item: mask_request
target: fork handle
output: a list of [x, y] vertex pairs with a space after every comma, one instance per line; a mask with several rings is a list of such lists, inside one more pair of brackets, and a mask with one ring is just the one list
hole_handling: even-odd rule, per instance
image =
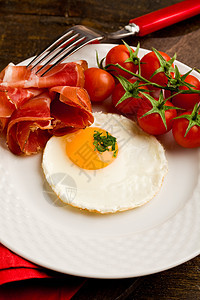
[[137, 25], [139, 28], [138, 36], [144, 36], [150, 33], [158, 30], [173, 24], [191, 17], [196, 15], [200, 13], [200, 0], [187, 0], [180, 2], [171, 6], [165, 7], [167, 8], [160, 9], [154, 12], [149, 13], [143, 16], [135, 18], [130, 20], [129, 23], [133, 23]]

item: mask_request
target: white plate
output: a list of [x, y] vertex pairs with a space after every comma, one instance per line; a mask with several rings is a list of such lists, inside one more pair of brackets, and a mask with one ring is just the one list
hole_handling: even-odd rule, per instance
[[[65, 273], [81, 276], [100, 278], [124, 278], [150, 274], [176, 266], [200, 254], [200, 149], [184, 149], [176, 145], [169, 133], [162, 141], [166, 148], [166, 153], [169, 164], [169, 171], [160, 192], [154, 199], [144, 206], [130, 211], [109, 215], [100, 215], [83, 211], [59, 204], [52, 196], [47, 188], [41, 169], [41, 155], [30, 157], [19, 157], [15, 156], [7, 150], [4, 140], [1, 136], [0, 155], [0, 232], [1, 242], [9, 248], [23, 257], [35, 263], [48, 268]], [[113, 45], [105, 44], [87, 46], [73, 56], [69, 60], [86, 59], [91, 67], [96, 65], [95, 50], [97, 49], [101, 59]], [[178, 68], [183, 72], [187, 72], [190, 68], [177, 61]], [[148, 50], [141, 50], [141, 56]], [[195, 73], [199, 79], [199, 74]]]

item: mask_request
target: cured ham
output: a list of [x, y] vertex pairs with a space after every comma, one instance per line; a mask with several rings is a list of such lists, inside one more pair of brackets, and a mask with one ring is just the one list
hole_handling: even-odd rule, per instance
[[8, 122], [8, 119], [6, 118], [0, 118], [0, 132], [2, 133], [6, 127]]
[[24, 103], [30, 99], [42, 93], [44, 89], [33, 89], [35, 88], [30, 89], [14, 88], [0, 86], [0, 132], [2, 132], [5, 128], [13, 112], [17, 109]]
[[50, 71], [43, 77], [41, 77], [35, 74], [37, 70], [31, 71], [31, 69], [27, 69], [26, 66], [16, 66], [11, 63], [0, 73], [0, 80], [3, 80], [0, 84], [5, 87], [9, 86], [15, 88], [50, 88], [56, 86], [61, 86], [65, 85], [70, 86], [75, 86], [84, 87], [84, 72], [87, 67], [86, 61], [82, 60], [83, 61], [64, 63], [58, 65]]
[[10, 151], [17, 155], [28, 155], [35, 154], [43, 149], [48, 139], [53, 135], [63, 135], [70, 131], [89, 126], [94, 122], [91, 104], [87, 91], [83, 88], [84, 84], [84, 72], [87, 67], [87, 62], [83, 60], [82, 61], [59, 64], [43, 77], [37, 75], [32, 71], [24, 66], [16, 66], [11, 63], [4, 70], [0, 72], [0, 131], [4, 130], [6, 134], [7, 144]]
[[62, 135], [70, 130], [82, 128], [89, 126], [93, 123], [94, 119], [92, 113], [91, 103], [88, 94], [85, 89], [77, 87], [60, 86], [58, 87], [50, 88], [50, 92], [54, 92], [58, 93], [54, 100], [51, 104], [51, 115], [53, 118], [53, 122], [52, 120], [53, 127], [52, 131], [53, 135]]
[[46, 143], [49, 138], [49, 134], [48, 129], [52, 128], [51, 122], [50, 109], [51, 98], [50, 98], [48, 93], [44, 93], [31, 99], [24, 103], [19, 109], [14, 112], [8, 125], [7, 134], [7, 143], [10, 150], [15, 154], [20, 155], [24, 154], [28, 155], [36, 153], [43, 149]]
[[10, 117], [12, 113], [24, 103], [30, 99], [40, 94], [45, 90], [41, 89], [36, 89], [32, 88], [30, 89], [16, 88], [0, 86], [0, 118], [4, 117], [6, 118]]

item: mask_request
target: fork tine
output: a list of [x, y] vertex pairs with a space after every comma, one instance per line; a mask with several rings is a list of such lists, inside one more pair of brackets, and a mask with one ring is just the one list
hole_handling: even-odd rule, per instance
[[[37, 66], [43, 62], [49, 57], [51, 58], [48, 61], [49, 64], [53, 59], [55, 57], [64, 50], [69, 44], [71, 42], [77, 38], [78, 38], [79, 34], [80, 33], [75, 33], [77, 34], [72, 35], [69, 39], [65, 40], [61, 43], [60, 42], [59, 47], [57, 47], [52, 50], [47, 51], [47, 53], [38, 61], [33, 65], [35, 66], [32, 66], [31, 70], [32, 70]], [[36, 72], [36, 74], [38, 73], [40, 69]], [[58, 53], [58, 51], [60, 48], [61, 50]], [[66, 46], [63, 45], [67, 44], [66, 45]], [[47, 64], [46, 62], [45, 65]]]
[[[95, 37], [94, 39], [90, 39], [86, 41], [82, 41], [82, 43], [78, 45], [79, 46], [74, 49], [74, 48], [77, 44], [77, 43], [71, 47], [71, 46], [69, 47], [73, 49], [64, 49], [67, 50], [61, 57], [61, 58], [57, 60], [54, 64], [50, 65], [48, 69], [43, 72], [40, 76], [41, 77], [45, 75], [52, 69], [57, 65], [63, 61], [64, 59], [70, 55], [71, 55], [80, 49], [84, 46], [88, 44], [96, 41], [97, 42], [103, 38], [101, 37]], [[38, 72], [42, 70], [41, 69], [39, 70], [38, 71]], [[47, 62], [46, 67], [48, 64]], [[43, 66], [42, 69], [44, 69]]]
[[36, 74], [39, 76], [43, 76], [47, 73], [53, 68], [67, 57], [86, 45], [93, 42], [93, 43], [101, 40], [106, 36], [100, 32], [96, 30], [91, 29], [82, 25], [75, 25], [64, 33], [64, 34], [55, 40], [52, 44], [45, 48], [42, 52], [32, 59], [26, 67], [32, 70], [41, 63], [41, 67], [37, 70]]
[[39, 75], [37, 74], [41, 72], [41, 71], [45, 69], [45, 67], [55, 60], [55, 59], [60, 57], [63, 52], [69, 53], [70, 49], [74, 48], [74, 47], [85, 40], [85, 37], [83, 37], [79, 38], [80, 39], [74, 41], [73, 43], [69, 45], [67, 44], [65, 47], [61, 48], [61, 50], [51, 57], [49, 59], [46, 63], [39, 68], [35, 74]]
[[[28, 69], [31, 65], [32, 66], [31, 69], [32, 69], [42, 61], [45, 54], [46, 53], [48, 54], [51, 49], [55, 48], [57, 45], [65, 43], [61, 41], [63, 41], [63, 39], [64, 39], [72, 34], [75, 31], [72, 29], [67, 31], [66, 31], [63, 35], [59, 37], [52, 43], [44, 49], [43, 50], [43, 51], [36, 56], [31, 60], [27, 66]], [[66, 40], [65, 41], [66, 43]]]

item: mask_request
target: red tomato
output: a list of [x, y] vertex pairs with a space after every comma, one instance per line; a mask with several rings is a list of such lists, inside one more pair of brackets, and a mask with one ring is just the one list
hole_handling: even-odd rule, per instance
[[[172, 102], [175, 106], [188, 110], [193, 109], [194, 105], [199, 102], [200, 102], [200, 94], [178, 94], [172, 98]], [[195, 89], [200, 90], [200, 82], [197, 78], [192, 75], [188, 75], [185, 80], [188, 83], [194, 86], [194, 87], [191, 88]], [[184, 86], [180, 86], [179, 89], [180, 90], [188, 90], [188, 87]]]
[[84, 86], [88, 93], [92, 102], [99, 102], [103, 101], [108, 98], [111, 94], [115, 86], [115, 81], [111, 74], [110, 74], [104, 70], [97, 68], [88, 68], [85, 72], [85, 86]]
[[[125, 93], [125, 91], [121, 83], [118, 83], [115, 87], [112, 94], [112, 102], [113, 104], [117, 109], [119, 111], [122, 113], [127, 114], [132, 114], [136, 113], [139, 107], [143, 98], [145, 98], [142, 94], [138, 93], [138, 96], [142, 98], [142, 99], [138, 98], [134, 97], [130, 97], [126, 99], [118, 105], [117, 104], [118, 102], [122, 97]], [[133, 83], [136, 82], [136, 79], [129, 79], [129, 82]], [[142, 86], [141, 89], [147, 89], [147, 87], [146, 86]], [[142, 84], [141, 82], [140, 84]]]
[[[192, 126], [188, 132], [186, 136], [185, 135], [189, 122], [190, 121], [186, 118], [182, 118], [178, 119], [175, 119], [173, 123], [172, 131], [174, 138], [179, 145], [186, 148], [191, 148], [200, 147], [200, 126], [196, 125]], [[191, 112], [185, 112], [180, 115], [189, 115], [193, 112], [189, 111]]]
[[[106, 58], [106, 62], [105, 60], [106, 65], [111, 64], [117, 64], [117, 63], [128, 70], [134, 73], [136, 73], [138, 66], [136, 65], [132, 62], [125, 62], [130, 56], [129, 51], [125, 45], [118, 45], [114, 47], [107, 53]], [[132, 77], [132, 75], [116, 67], [112, 66], [108, 68], [115, 70], [114, 72], [111, 72], [115, 75], [120, 75], [128, 79]]]
[[[167, 85], [168, 81], [168, 79], [164, 72], [160, 72], [155, 75], [151, 78], [151, 77], [156, 70], [160, 68], [161, 65], [160, 64], [159, 60], [154, 52], [152, 51], [143, 56], [143, 57], [141, 60], [141, 75], [148, 80], [163, 86]], [[158, 51], [166, 61], [169, 61], [171, 58], [165, 53], [161, 51]], [[172, 72], [171, 75], [173, 74]]]
[[[167, 109], [165, 112], [165, 116], [167, 128], [165, 126], [159, 113], [153, 113], [146, 116], [142, 117], [146, 112], [150, 111], [152, 107], [150, 104], [147, 104], [142, 106], [142, 108], [138, 110], [137, 117], [138, 123], [141, 128], [146, 132], [153, 135], [159, 135], [164, 134], [170, 130], [171, 130], [173, 122], [172, 121], [177, 115], [177, 113], [175, 109]], [[173, 105], [170, 101], [166, 101], [165, 105], [168, 106], [172, 106], [173, 108]]]
[[[166, 100], [168, 97], [169, 99], [169, 101], [172, 101], [172, 98], [171, 96], [172, 96], [172, 92], [169, 90], [164, 90], [164, 96]], [[171, 97], [170, 99], [169, 96], [170, 97]]]

